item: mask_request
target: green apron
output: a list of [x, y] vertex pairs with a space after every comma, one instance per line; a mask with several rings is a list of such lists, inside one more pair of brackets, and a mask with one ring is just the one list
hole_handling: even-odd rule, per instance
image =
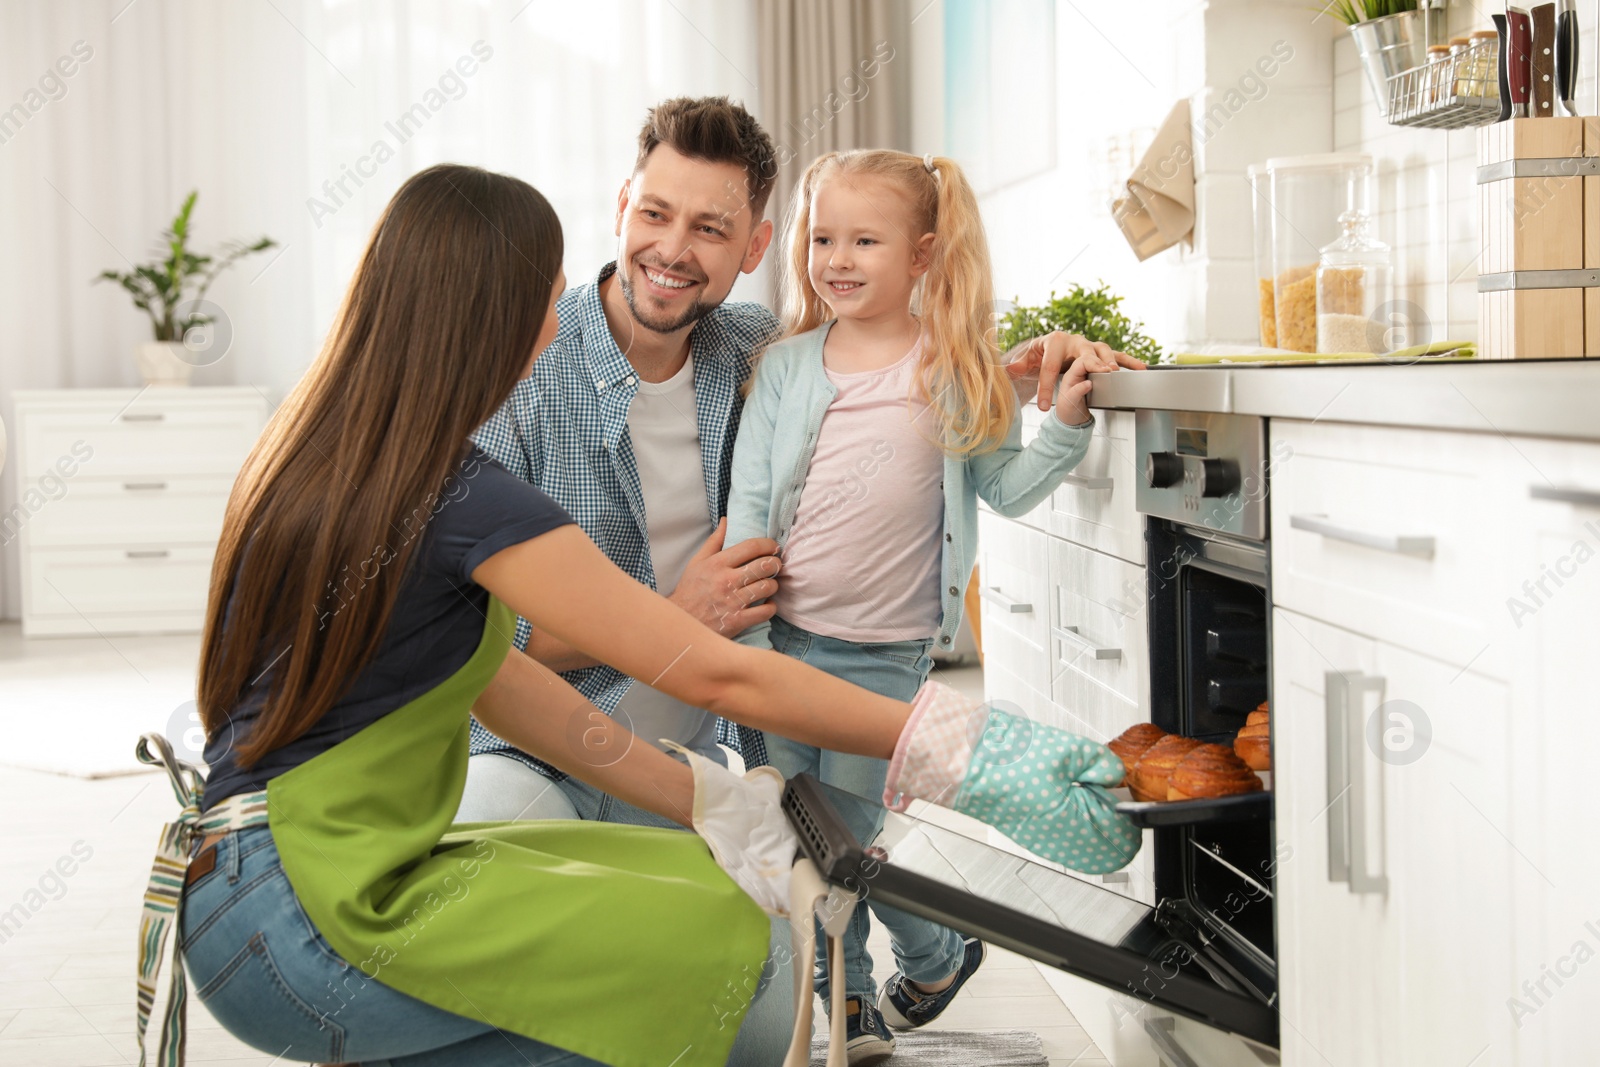
[[767, 953], [770, 925], [765, 913], [719, 868], [698, 836], [671, 830], [579, 822], [479, 823], [450, 827], [466, 782], [470, 706], [494, 676], [511, 647], [516, 615], [493, 599], [481, 643], [468, 663], [441, 685], [268, 784], [269, 823], [286, 874], [308, 916], [335, 951], [369, 977], [435, 1006], [619, 1067], [723, 1067]]

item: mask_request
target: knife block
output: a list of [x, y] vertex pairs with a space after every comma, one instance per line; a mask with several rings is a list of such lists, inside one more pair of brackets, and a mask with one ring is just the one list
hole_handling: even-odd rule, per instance
[[1478, 196], [1481, 250], [1479, 265], [1479, 358], [1501, 359], [1600, 356], [1600, 119], [1576, 117], [1512, 119], [1480, 128], [1478, 143]]

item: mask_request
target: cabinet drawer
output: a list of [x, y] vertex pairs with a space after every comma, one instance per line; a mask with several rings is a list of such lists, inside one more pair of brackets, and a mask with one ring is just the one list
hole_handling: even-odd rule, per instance
[[1145, 559], [1144, 518], [1136, 509], [1135, 479], [1134, 413], [1122, 411], [1097, 411], [1097, 425], [1086, 456], [1050, 497], [1047, 515], [1049, 532], [1057, 536], [1142, 565]]
[[69, 548], [39, 549], [29, 554], [24, 581], [24, 622], [27, 635], [78, 633], [124, 633], [157, 630], [199, 629], [204, 617], [214, 546], [208, 545], [157, 548]]
[[213, 543], [218, 537], [233, 479], [225, 477], [176, 477], [166, 478], [132, 478], [113, 480], [80, 478], [67, 481], [59, 499], [48, 499], [47, 489], [35, 481], [26, 488], [45, 494], [48, 502], [36, 512], [26, 530], [30, 545], [35, 549], [76, 546]]
[[41, 478], [67, 456], [79, 460], [78, 477], [135, 477], [188, 474], [231, 474], [238, 471], [265, 422], [265, 401], [253, 405], [246, 399], [225, 403], [210, 402], [203, 405], [161, 398], [159, 389], [143, 393], [130, 405], [109, 401], [87, 402], [68, 411], [19, 409], [19, 475], [25, 479]]
[[990, 513], [979, 514], [978, 570], [980, 583], [984, 662], [1014, 674], [1037, 693], [1049, 694], [1048, 651], [1049, 632], [1047, 534]]
[[1508, 676], [1510, 642], [1494, 640], [1504, 633], [1506, 580], [1510, 563], [1506, 465], [1514, 451], [1506, 440], [1486, 435], [1273, 421], [1273, 447], [1293, 450], [1274, 470], [1271, 499], [1271, 552], [1274, 602], [1360, 633], [1502, 678]]
[[1074, 730], [1106, 742], [1131, 725], [1148, 719], [1149, 663], [1144, 569], [1122, 559], [1068, 542], [1053, 539], [1049, 544], [1050, 636], [1050, 698], [1079, 721]]

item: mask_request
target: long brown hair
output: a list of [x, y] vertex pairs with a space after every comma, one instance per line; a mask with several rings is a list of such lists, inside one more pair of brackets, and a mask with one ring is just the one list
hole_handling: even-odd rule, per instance
[[199, 709], [209, 738], [226, 725], [241, 696], [268, 667], [275, 671], [265, 707], [236, 753], [244, 766], [301, 735], [333, 705], [377, 652], [417, 543], [416, 518], [426, 519], [473, 432], [506, 400], [527, 366], [544, 320], [564, 249], [559, 221], [546, 199], [525, 181], [461, 165], [439, 165], [420, 172], [401, 186], [377, 223], [320, 356], [282, 404], [248, 458], [231, 494], [212, 573], [199, 673]]
[[785, 225], [788, 261], [782, 284], [782, 315], [786, 336], [808, 332], [833, 315], [809, 282], [810, 214], [813, 197], [824, 182], [839, 177], [873, 177], [891, 182], [903, 192], [904, 202], [917, 229], [907, 237], [913, 241], [925, 233], [935, 233], [930, 265], [914, 298], [925, 341], [919, 379], [927, 398], [937, 398], [944, 449], [956, 456], [993, 451], [1003, 443], [1015, 418], [1016, 396], [1001, 365], [992, 316], [994, 306], [989, 252], [976, 197], [959, 166], [949, 158], [931, 157], [931, 171], [924, 158], [900, 151], [876, 149], [826, 153], [811, 164], [799, 181]]

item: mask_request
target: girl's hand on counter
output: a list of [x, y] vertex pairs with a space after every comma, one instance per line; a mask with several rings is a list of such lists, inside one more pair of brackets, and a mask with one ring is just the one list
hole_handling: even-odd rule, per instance
[[1006, 368], [1013, 381], [1026, 380], [1036, 375], [1038, 379], [1037, 402], [1041, 410], [1048, 410], [1053, 402], [1058, 419], [1066, 425], [1082, 425], [1091, 419], [1085, 398], [1093, 387], [1087, 378], [1088, 374], [1114, 371], [1121, 368], [1144, 369], [1143, 363], [1102, 343], [1092, 342], [1081, 336], [1057, 331], [1019, 346]]
[[[1081, 398], [1090, 390], [1084, 387], [1075, 401], [1067, 399], [1070, 382], [1060, 380], [1071, 369], [1083, 364], [1077, 381], [1082, 382], [1082, 374], [1107, 372], [1123, 369], [1146, 370], [1144, 363], [1103, 343], [1092, 342], [1083, 336], [1056, 331], [1048, 335], [1030, 340], [1013, 351], [1005, 370], [1014, 381], [1038, 378], [1036, 398], [1040, 410], [1048, 410], [1054, 398], [1058, 417], [1070, 425], [1084, 422], [1089, 416]], [[1058, 382], [1061, 386], [1061, 396], [1055, 396]], [[1075, 418], [1068, 418], [1073, 411], [1082, 412]], [[1068, 410], [1063, 412], [1063, 401], [1068, 401]]]

